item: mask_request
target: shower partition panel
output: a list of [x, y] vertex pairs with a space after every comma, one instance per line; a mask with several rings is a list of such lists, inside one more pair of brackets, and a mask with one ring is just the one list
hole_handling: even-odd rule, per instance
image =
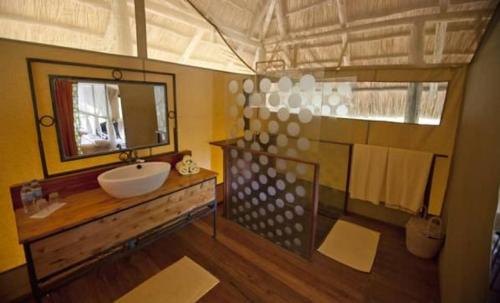
[[314, 249], [314, 245], [318, 204], [319, 174], [319, 167], [317, 163], [231, 145], [224, 145], [225, 163], [225, 212], [227, 218], [282, 247], [306, 258], [310, 257]]
[[283, 74], [279, 75], [259, 76], [259, 79], [232, 80], [228, 82], [228, 92], [226, 96], [226, 122], [228, 139], [221, 144], [224, 148], [226, 217], [269, 240], [303, 257], [310, 257], [313, 249], [318, 205], [319, 172], [318, 153], [321, 119], [320, 115], [322, 103], [325, 96], [323, 84], [316, 82], [314, 75]]

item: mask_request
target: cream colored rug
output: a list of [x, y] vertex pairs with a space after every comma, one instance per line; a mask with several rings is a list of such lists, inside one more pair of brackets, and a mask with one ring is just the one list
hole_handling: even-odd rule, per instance
[[376, 255], [380, 233], [358, 225], [342, 220], [338, 220], [333, 227], [322, 244], [318, 249], [319, 252], [341, 263], [363, 272], [370, 272]]
[[114, 302], [125, 303], [135, 303], [139, 302], [158, 303], [192, 303], [197, 301], [215, 286], [219, 283], [218, 279], [188, 257], [183, 258], [144, 282]]

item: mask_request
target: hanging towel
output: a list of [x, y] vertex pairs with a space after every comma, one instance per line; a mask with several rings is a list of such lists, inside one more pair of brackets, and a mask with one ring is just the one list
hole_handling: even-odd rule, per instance
[[389, 147], [385, 196], [384, 200], [387, 207], [398, 209], [415, 214], [419, 211], [423, 204], [424, 195], [429, 175], [433, 155], [432, 153], [392, 148]]
[[353, 151], [353, 161], [351, 166], [350, 185], [350, 196], [351, 198], [369, 201], [377, 205], [379, 204], [383, 197], [384, 184], [386, 173], [388, 148], [386, 147], [355, 144]]

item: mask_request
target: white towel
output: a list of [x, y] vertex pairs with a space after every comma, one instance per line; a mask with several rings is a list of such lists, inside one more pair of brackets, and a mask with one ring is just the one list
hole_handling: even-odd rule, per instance
[[186, 175], [195, 174], [199, 173], [200, 170], [196, 163], [192, 160], [191, 156], [187, 155], [183, 157], [182, 161], [181, 161], [176, 164], [176, 168], [178, 172], [182, 175]]
[[189, 173], [189, 168], [181, 162], [179, 162], [176, 164], [176, 168], [178, 172], [182, 175], [188, 175]]
[[353, 161], [351, 166], [350, 185], [350, 196], [351, 198], [369, 201], [377, 205], [379, 204], [383, 197], [384, 184], [386, 173], [388, 148], [386, 147], [355, 144], [353, 152]]
[[430, 168], [433, 156], [432, 153], [393, 148], [389, 148], [387, 170], [385, 197], [384, 201], [387, 207], [395, 208], [412, 213], [417, 213], [422, 207], [425, 191], [428, 180]]
[[187, 155], [185, 155], [182, 160], [181, 162], [185, 165], [190, 165], [194, 164], [194, 161], [193, 161], [191, 156]]

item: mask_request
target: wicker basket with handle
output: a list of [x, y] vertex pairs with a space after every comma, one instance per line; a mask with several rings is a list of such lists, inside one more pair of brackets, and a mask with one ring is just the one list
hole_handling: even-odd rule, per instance
[[406, 244], [408, 251], [419, 257], [428, 259], [434, 257], [439, 251], [442, 245], [443, 241], [442, 223], [440, 217], [433, 217], [428, 220], [417, 217], [413, 217], [406, 223]]

